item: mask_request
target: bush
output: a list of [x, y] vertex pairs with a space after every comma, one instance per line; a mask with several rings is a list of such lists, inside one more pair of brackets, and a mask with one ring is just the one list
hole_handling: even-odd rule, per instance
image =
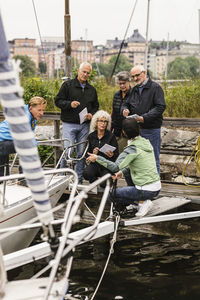
[[32, 97], [37, 96], [43, 97], [43, 98], [47, 100], [47, 106], [46, 111], [53, 111], [60, 110], [55, 106], [54, 101], [55, 97], [57, 94], [61, 85], [61, 80], [54, 80], [50, 79], [48, 80], [40, 78], [28, 78], [22, 77], [21, 84], [22, 85], [24, 89], [24, 93], [23, 97], [26, 104], [27, 104]]
[[[53, 151], [53, 147], [52, 146], [40, 145], [38, 147], [38, 151], [41, 162], [43, 163]], [[47, 164], [54, 164], [54, 155], [52, 155], [50, 159], [47, 162]]]
[[165, 86], [164, 89], [167, 108], [163, 115], [166, 117], [177, 117], [181, 118], [185, 117], [190, 118], [199, 118], [200, 116], [200, 80], [195, 80], [197, 81], [189, 81], [175, 86], [169, 87]]
[[[164, 113], [164, 117], [175, 117], [200, 118], [200, 80], [185, 81], [187, 82], [171, 85], [167, 84], [168, 83], [163, 83], [163, 90], [164, 90], [167, 107]], [[32, 97], [37, 95], [43, 97], [47, 100], [47, 107], [46, 111], [59, 111], [61, 110], [54, 105], [54, 100], [60, 88], [62, 81], [60, 80], [50, 79], [50, 80], [39, 78], [28, 78], [22, 77], [21, 83], [24, 89], [24, 99], [26, 104]], [[110, 113], [112, 112], [112, 105], [114, 93], [119, 89], [118, 85], [108, 85], [104, 76], [94, 77], [94, 73], [91, 78], [91, 83], [97, 90], [100, 108]]]

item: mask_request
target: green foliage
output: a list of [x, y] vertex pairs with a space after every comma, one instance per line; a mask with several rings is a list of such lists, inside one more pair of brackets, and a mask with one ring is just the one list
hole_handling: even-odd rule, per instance
[[63, 69], [56, 69], [58, 70], [54, 70], [54, 78], [60, 78], [64, 77], [65, 73]]
[[[38, 147], [38, 151], [40, 159], [42, 163], [45, 162], [45, 161], [48, 157], [53, 151], [53, 147], [52, 146], [40, 145]], [[54, 164], [54, 156], [53, 154], [47, 162], [47, 164]]]
[[[111, 74], [115, 64], [117, 57], [118, 56], [113, 56], [109, 61], [109, 63], [107, 64], [98, 64], [99, 71], [101, 75], [105, 76], [106, 80], [109, 82]], [[131, 71], [129, 70], [133, 67], [132, 66], [129, 61], [129, 60], [126, 56], [121, 54], [119, 57], [117, 65], [115, 69], [114, 75], [121, 71]], [[95, 66], [94, 64], [94, 68], [98, 68]]]
[[193, 81], [187, 81], [181, 84], [174, 86], [168, 87], [167, 84], [164, 88], [165, 96], [167, 107], [167, 108], [164, 114], [165, 117], [178, 117], [183, 118], [181, 117], [194, 118], [199, 118], [200, 116], [200, 80], [195, 80]]
[[199, 74], [199, 69], [200, 65], [199, 61], [196, 57], [192, 56], [189, 56], [184, 59], [183, 59], [180, 57], [178, 57], [173, 61], [168, 64], [168, 78], [171, 79], [183, 79], [194, 78], [198, 76]]
[[[176, 83], [169, 85], [165, 81], [162, 86], [164, 91], [167, 107], [164, 113], [164, 117], [177, 117], [200, 118], [200, 80], [193, 80], [189, 81], [186, 81], [182, 83]], [[24, 98], [26, 103], [28, 103], [29, 99], [37, 95], [43, 97], [47, 100], [47, 111], [60, 111], [54, 104], [54, 100], [60, 88], [62, 81], [60, 80], [46, 80], [39, 78], [28, 78], [22, 77], [22, 85], [24, 89]], [[93, 77], [92, 85], [94, 85], [97, 90], [100, 108], [110, 113], [112, 112], [112, 108], [113, 96], [115, 92], [119, 89], [118, 85], [109, 85], [106, 81], [105, 76]]]
[[93, 84], [97, 91], [98, 97], [99, 102], [100, 106], [99, 108], [104, 110], [110, 113], [112, 112], [112, 108], [113, 96], [115, 92], [119, 89], [117, 86], [112, 86], [107, 84], [106, 80], [102, 75], [100, 78], [99, 76]]
[[22, 77], [21, 79], [21, 83], [24, 89], [24, 94], [23, 98], [24, 98], [26, 104], [28, 103], [30, 99], [34, 96], [38, 96], [42, 97], [47, 100], [47, 106], [46, 111], [54, 111], [58, 108], [54, 105], [54, 101], [55, 97], [57, 94], [61, 85], [61, 81], [59, 80], [45, 80], [41, 78], [28, 78]]
[[[167, 41], [164, 40], [160, 42], [153, 42], [153, 44], [151, 40], [150, 44], [149, 49], [166, 49], [167, 47]], [[174, 40], [175, 41], [169, 41], [169, 49], [178, 48], [179, 48], [179, 47], [181, 43], [182, 42], [178, 41]]]
[[14, 56], [14, 59], [17, 60], [21, 60], [20, 67], [22, 70], [22, 75], [25, 76], [29, 77], [34, 76], [35, 76], [37, 71], [36, 68], [35, 63], [27, 56], [18, 55]]
[[39, 70], [41, 74], [46, 74], [47, 68], [47, 66], [45, 62], [41, 61], [40, 63], [39, 61]]

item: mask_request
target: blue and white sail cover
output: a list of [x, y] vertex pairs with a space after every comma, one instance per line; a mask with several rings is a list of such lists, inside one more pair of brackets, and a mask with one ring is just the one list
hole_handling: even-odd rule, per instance
[[34, 202], [34, 204], [41, 222], [46, 225], [53, 220], [53, 215], [51, 211], [51, 205], [46, 187], [45, 180], [39, 157], [34, 134], [29, 123], [27, 115], [24, 108], [23, 91], [22, 87], [20, 87], [19, 76], [19, 62], [16, 62], [9, 60], [9, 50], [4, 31], [1, 15], [0, 13], [0, 99], [5, 117], [9, 123], [11, 134], [12, 135], [16, 151], [18, 153], [23, 172], [30, 188]]

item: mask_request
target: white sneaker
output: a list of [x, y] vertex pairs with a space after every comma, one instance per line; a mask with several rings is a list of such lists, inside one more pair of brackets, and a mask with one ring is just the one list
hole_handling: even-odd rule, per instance
[[138, 211], [135, 215], [135, 216], [140, 217], [142, 217], [146, 215], [147, 213], [151, 208], [153, 204], [151, 200], [147, 200], [142, 203], [139, 203], [138, 210]]

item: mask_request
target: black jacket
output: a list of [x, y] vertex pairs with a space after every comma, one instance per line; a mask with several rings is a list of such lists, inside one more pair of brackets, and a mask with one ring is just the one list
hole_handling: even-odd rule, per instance
[[135, 114], [142, 116], [145, 122], [140, 124], [142, 128], [151, 129], [160, 128], [162, 124], [162, 119], [163, 119], [162, 115], [166, 107], [163, 90], [160, 85], [153, 81], [149, 78], [146, 84], [143, 88], [141, 95], [140, 95], [138, 86], [133, 87], [131, 90], [130, 95], [127, 100], [123, 102], [121, 109], [121, 115], [124, 109], [129, 109], [130, 115]]
[[124, 99], [122, 99], [122, 91], [120, 90], [114, 94], [113, 101], [112, 116], [111, 114], [112, 121], [111, 126], [111, 130], [114, 134], [115, 136], [120, 137], [122, 130], [122, 122], [124, 118], [121, 114], [121, 107], [123, 102], [128, 98], [130, 94], [130, 89], [127, 93]]
[[[61, 120], [68, 123], [73, 123], [80, 124], [79, 112], [80, 113], [86, 106], [89, 114], [90, 112], [92, 115], [98, 110], [99, 106], [96, 89], [91, 85], [87, 82], [86, 83], [86, 87], [82, 88], [77, 78], [64, 82], [61, 87], [60, 90], [57, 95], [55, 101], [56, 106], [60, 108], [61, 110]], [[71, 102], [73, 101], [79, 101], [80, 105], [76, 108], [71, 108]]]
[[115, 161], [117, 158], [119, 154], [118, 151], [118, 146], [117, 141], [114, 134], [110, 131], [106, 130], [104, 136], [100, 139], [99, 139], [97, 134], [97, 130], [96, 130], [92, 132], [91, 132], [88, 137], [89, 144], [88, 151], [89, 153], [93, 153], [94, 148], [99, 147], [97, 148], [101, 148], [103, 145], [108, 144], [117, 148], [114, 150], [114, 154], [112, 158], [110, 158], [105, 154], [101, 152], [98, 154], [112, 161]]

